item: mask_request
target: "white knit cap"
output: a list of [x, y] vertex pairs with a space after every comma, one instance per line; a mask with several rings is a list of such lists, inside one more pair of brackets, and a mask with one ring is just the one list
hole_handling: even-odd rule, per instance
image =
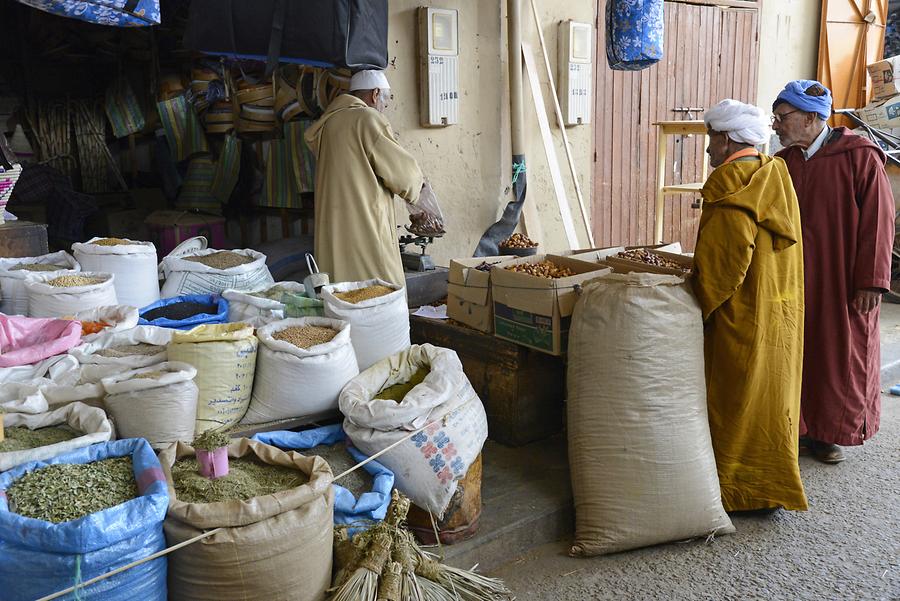
[[350, 82], [349, 91], [380, 89], [384, 90], [391, 89], [383, 70], [363, 70], [352, 75]]
[[712, 130], [725, 133], [735, 142], [752, 145], [761, 145], [770, 138], [771, 133], [768, 121], [764, 112], [758, 107], [730, 99], [726, 99], [707, 111], [704, 116], [704, 121], [707, 127]]

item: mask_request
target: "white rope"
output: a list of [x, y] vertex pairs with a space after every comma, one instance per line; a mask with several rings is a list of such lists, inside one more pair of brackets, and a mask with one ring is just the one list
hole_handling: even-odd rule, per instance
[[[225, 529], [221, 527], [209, 531], [136, 561], [66, 589], [41, 598], [36, 601], [50, 601], [71, 593], [79, 589], [84, 589], [91, 585], [142, 564], [167, 555], [177, 550], [205, 539]], [[332, 483], [360, 468], [401, 444], [407, 441], [420, 432], [444, 419], [443, 416], [411, 432], [399, 440], [335, 477], [330, 481]]]

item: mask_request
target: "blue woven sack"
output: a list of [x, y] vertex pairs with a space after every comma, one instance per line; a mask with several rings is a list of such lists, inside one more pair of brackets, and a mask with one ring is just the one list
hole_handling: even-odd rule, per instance
[[664, 45], [664, 0], [608, 0], [606, 7], [606, 47], [608, 63], [611, 69], [632, 71], [644, 69], [660, 61], [663, 57]]
[[[185, 295], [177, 297], [165, 298], [140, 309], [138, 325], [149, 325], [181, 330], [189, 330], [199, 325], [212, 324], [222, 324], [228, 322], [228, 301], [218, 295]], [[181, 302], [193, 302], [207, 305], [216, 304], [217, 309], [215, 314], [202, 313], [182, 320], [174, 320], [162, 317], [152, 320], [144, 320], [144, 314], [154, 309]]]
[[[159, 461], [145, 439], [126, 439], [97, 444], [43, 461], [30, 462], [0, 474], [0, 596], [5, 601], [31, 601], [68, 588], [163, 550], [166, 543], [162, 527], [169, 501], [167, 487]], [[82, 464], [131, 455], [140, 496], [117, 506], [71, 521], [57, 524], [10, 513], [5, 491], [22, 475], [53, 464]], [[60, 598], [69, 601], [167, 601], [167, 559], [161, 556]]]
[[[372, 461], [360, 468], [367, 471], [374, 479], [372, 491], [361, 494], [358, 499], [347, 489], [336, 483], [332, 485], [335, 493], [334, 512], [334, 524], [349, 524], [366, 521], [380, 521], [384, 519], [391, 499], [391, 493], [394, 483], [394, 476], [392, 471], [376, 461]], [[300, 432], [286, 431], [265, 432], [254, 435], [251, 439], [286, 450], [300, 451], [320, 445], [333, 445], [346, 440], [346, 436], [340, 424], [336, 424]], [[348, 446], [347, 450], [357, 463], [364, 461], [368, 457], [352, 446]]]

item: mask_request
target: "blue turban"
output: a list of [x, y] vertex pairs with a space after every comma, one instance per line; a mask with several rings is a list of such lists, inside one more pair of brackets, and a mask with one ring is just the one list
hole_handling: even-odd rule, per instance
[[[817, 113], [823, 120], [827, 120], [831, 115], [832, 107], [832, 96], [831, 91], [819, 82], [814, 80], [796, 80], [788, 83], [778, 96], [773, 104], [773, 111], [781, 102], [786, 102], [800, 110], [811, 113]], [[809, 95], [805, 92], [814, 85], [824, 89], [824, 95], [818, 96]]]

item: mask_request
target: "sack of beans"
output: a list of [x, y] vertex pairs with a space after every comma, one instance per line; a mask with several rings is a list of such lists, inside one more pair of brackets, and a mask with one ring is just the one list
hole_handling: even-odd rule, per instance
[[281, 419], [307, 417], [313, 418], [337, 411], [340, 391], [359, 371], [351, 340], [351, 326], [345, 322], [326, 318], [300, 318], [282, 320], [260, 328], [257, 332], [260, 342], [255, 382], [250, 405], [243, 422], [249, 424], [261, 423]]
[[126, 305], [116, 305], [112, 306], [103, 306], [74, 314], [73, 319], [82, 322], [82, 342], [91, 342], [106, 333], [126, 331], [137, 326], [139, 319], [138, 309], [134, 306]]
[[380, 360], [410, 348], [409, 317], [405, 289], [382, 280], [376, 279], [366, 281], [334, 284], [322, 288], [326, 316], [348, 322], [352, 325], [351, 337], [360, 370], [363, 371]]
[[200, 325], [227, 323], [228, 319], [228, 301], [218, 295], [210, 294], [187, 295], [170, 298], [164, 298], [139, 310], [139, 324], [182, 330], [188, 330]]
[[345, 417], [343, 427], [350, 441], [361, 451], [370, 456], [407, 437], [410, 432], [423, 429], [377, 459], [395, 473], [395, 486], [421, 508], [441, 519], [459, 484], [479, 455], [487, 436], [487, 418], [481, 402], [465, 374], [457, 354], [452, 350], [425, 344], [412, 347], [377, 363], [349, 382], [340, 395], [340, 408]]
[[29, 317], [57, 317], [69, 315], [103, 306], [118, 305], [113, 274], [98, 272], [80, 272], [69, 274], [58, 275], [48, 274], [31, 274], [24, 280], [28, 297]]
[[0, 312], [9, 315], [28, 315], [28, 296], [24, 284], [26, 278], [31, 274], [40, 273], [46, 275], [63, 275], [80, 271], [81, 267], [72, 255], [64, 251], [60, 251], [35, 257], [9, 258], [0, 258]]
[[258, 341], [253, 328], [243, 323], [203, 325], [184, 332], [175, 331], [168, 347], [168, 360], [192, 365], [198, 371], [194, 381], [199, 390], [195, 430], [196, 435], [210, 429], [223, 429], [239, 423], [247, 411], [251, 398], [257, 361]]
[[154, 448], [161, 449], [176, 441], [191, 441], [193, 437], [197, 410], [198, 388], [193, 380], [198, 372], [192, 365], [175, 362], [167, 362], [103, 378], [101, 382], [106, 392], [104, 403], [109, 414], [114, 420], [118, 436], [122, 438], [146, 438]]
[[164, 299], [189, 294], [221, 294], [225, 289], [244, 290], [257, 290], [275, 282], [266, 264], [266, 256], [251, 249], [233, 250], [204, 249], [192, 251], [185, 255], [165, 257], [161, 265], [162, 272], [165, 279], [161, 294]]
[[143, 307], [160, 299], [156, 247], [151, 243], [118, 238], [93, 238], [85, 243], [75, 243], [72, 247], [73, 254], [84, 270], [111, 273], [115, 275], [114, 285], [119, 303], [136, 307]]
[[5, 437], [0, 442], [0, 473], [26, 462], [44, 460], [69, 451], [109, 440], [112, 436], [112, 427], [104, 411], [76, 402], [52, 411], [38, 414], [8, 413], [4, 414], [2, 419]]
[[[168, 494], [159, 461], [146, 441], [137, 438], [95, 444], [45, 460], [22, 464], [0, 475], [0, 557], [0, 589], [4, 600], [19, 601], [38, 599], [69, 588], [151, 556], [166, 548], [162, 526], [168, 504]], [[159, 557], [86, 586], [79, 586], [76, 592], [62, 598], [111, 601], [167, 601], [166, 557]]]
[[[391, 498], [394, 482], [394, 473], [374, 459], [333, 484], [334, 492], [334, 525], [347, 525], [384, 520]], [[305, 456], [319, 456], [328, 463], [334, 476], [337, 476], [369, 458], [350, 444], [340, 424], [334, 424], [300, 432], [288, 431], [275, 431], [256, 434], [252, 439], [285, 450], [294, 450]]]
[[570, 554], [588, 556], [615, 552], [661, 543], [735, 531], [723, 508], [707, 415], [702, 312], [683, 277], [643, 273], [607, 274], [586, 285], [574, 309], [568, 348], [568, 444], [576, 517], [575, 541]]
[[59, 355], [81, 343], [81, 323], [68, 320], [32, 318], [0, 314], [0, 368], [9, 368], [32, 365], [54, 356]]
[[229, 302], [229, 322], [244, 322], [256, 327], [261, 327], [269, 323], [287, 318], [320, 317], [324, 315], [324, 303], [320, 300], [307, 297], [305, 286], [301, 283], [285, 281], [277, 283], [257, 291], [249, 292], [226, 290], [221, 294]]
[[240, 439], [227, 446], [229, 474], [213, 481], [200, 475], [194, 449], [184, 444], [173, 445], [160, 454], [160, 461], [169, 486], [170, 504], [164, 527], [168, 544], [173, 546], [217, 527], [223, 529], [200, 543], [175, 551], [169, 555], [169, 588], [172, 599], [229, 601], [264, 600], [322, 601], [332, 577], [333, 509], [332, 472], [323, 459], [286, 452], [255, 441]]

